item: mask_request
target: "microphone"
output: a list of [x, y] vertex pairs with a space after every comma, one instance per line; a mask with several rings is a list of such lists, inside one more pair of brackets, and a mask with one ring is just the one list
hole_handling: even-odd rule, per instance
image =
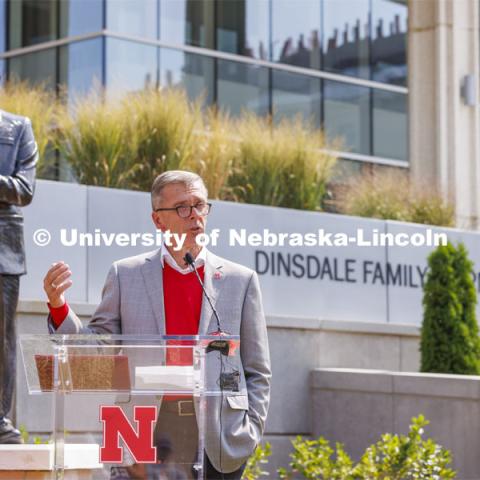
[[[212, 334], [217, 335], [227, 334], [221, 328], [219, 316], [215, 308], [212, 303], [210, 298], [199, 275], [195, 265], [195, 261], [191, 253], [187, 252], [183, 258], [186, 264], [190, 266], [195, 274], [202, 288], [203, 293], [209, 304], [214, 314], [216, 320], [217, 326], [217, 331]], [[215, 351], [220, 351], [223, 355], [228, 356], [230, 350], [230, 346], [227, 340], [212, 340], [208, 345], [206, 352]]]

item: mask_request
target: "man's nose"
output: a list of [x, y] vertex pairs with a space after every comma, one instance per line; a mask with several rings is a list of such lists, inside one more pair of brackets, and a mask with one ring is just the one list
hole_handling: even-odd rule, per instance
[[202, 218], [202, 215], [200, 215], [196, 208], [197, 207], [192, 207], [191, 212], [190, 219], [195, 220], [193, 219]]

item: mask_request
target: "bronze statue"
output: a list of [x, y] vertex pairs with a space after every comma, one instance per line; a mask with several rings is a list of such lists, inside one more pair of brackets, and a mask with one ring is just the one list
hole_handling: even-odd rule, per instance
[[22, 443], [20, 432], [14, 427], [8, 416], [11, 409], [16, 375], [16, 330], [15, 317], [18, 300], [20, 276], [26, 273], [23, 231], [23, 216], [20, 208], [30, 203], [33, 197], [38, 150], [29, 119], [0, 110], [0, 443]]

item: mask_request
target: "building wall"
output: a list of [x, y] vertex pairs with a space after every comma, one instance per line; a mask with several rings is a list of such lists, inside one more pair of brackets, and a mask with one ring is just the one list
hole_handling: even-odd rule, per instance
[[[411, 173], [413, 179], [428, 188], [436, 188], [455, 204], [457, 227], [478, 229], [480, 202], [478, 185], [480, 180], [479, 117], [478, 89], [479, 85], [479, 20], [480, 10], [477, 0], [433, 1], [409, 1], [409, 11], [408, 59], [409, 65], [409, 125]], [[467, 75], [472, 75], [474, 93], [471, 105], [467, 105], [461, 91]]]

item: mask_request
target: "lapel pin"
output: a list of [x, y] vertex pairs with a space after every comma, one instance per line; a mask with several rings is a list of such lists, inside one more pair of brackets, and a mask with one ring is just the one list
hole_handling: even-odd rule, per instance
[[214, 274], [214, 279], [218, 279], [217, 280], [221, 278], [222, 275], [220, 271], [216, 271]]

